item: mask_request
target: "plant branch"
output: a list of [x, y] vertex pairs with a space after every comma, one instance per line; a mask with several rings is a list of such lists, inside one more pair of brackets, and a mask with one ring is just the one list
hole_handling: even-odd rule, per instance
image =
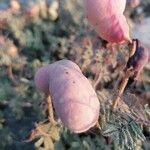
[[[121, 99], [120, 98], [124, 92], [125, 88], [126, 87], [129, 80], [129, 79], [133, 74], [132, 68], [128, 68], [130, 69], [125, 70], [125, 76], [124, 76], [120, 85], [118, 89], [118, 93], [116, 98], [113, 100], [112, 109], [114, 110], [118, 105]], [[137, 41], [135, 40], [133, 40], [131, 48], [129, 45], [130, 52], [129, 50], [129, 58], [133, 56], [136, 50], [137, 45]]]
[[53, 108], [52, 103], [52, 101], [50, 95], [48, 95], [47, 98], [48, 112], [48, 118], [50, 122], [54, 125], [56, 124], [56, 122], [54, 118]]

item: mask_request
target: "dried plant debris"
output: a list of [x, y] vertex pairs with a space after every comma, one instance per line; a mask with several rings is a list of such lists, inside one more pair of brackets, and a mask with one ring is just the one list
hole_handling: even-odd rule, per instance
[[99, 149], [103, 149], [105, 150], [110, 149], [110, 145], [106, 145], [106, 141], [105, 140], [102, 136], [95, 133], [91, 131], [89, 134], [74, 134], [65, 128], [51, 125], [49, 122], [44, 122], [46, 123], [40, 123], [36, 125], [35, 129], [32, 130], [31, 133], [25, 142], [28, 142], [35, 139], [38, 139], [34, 146], [37, 150], [41, 149], [45, 150], [53, 149], [57, 150], [62, 149], [66, 150], [67, 149], [92, 149], [94, 150]]
[[60, 128], [59, 126], [55, 125], [55, 126], [50, 123], [47, 121], [40, 123], [35, 125], [35, 127], [31, 132], [27, 139], [23, 141], [25, 142], [29, 142], [33, 140], [38, 138], [38, 139], [35, 143], [35, 145], [34, 143], [36, 149], [41, 149], [45, 150], [54, 149], [54, 142], [58, 140], [59, 140]]
[[61, 135], [60, 140], [55, 143], [55, 149], [57, 150], [61, 149], [66, 150], [73, 150], [77, 149], [82, 150], [89, 150], [91, 149], [96, 150], [98, 149], [109, 150], [111, 149], [111, 145], [107, 145], [105, 140], [102, 136], [95, 133], [89, 132], [87, 136], [86, 132], [85, 134], [81, 134], [79, 135], [70, 133], [68, 130], [64, 129], [61, 130]]

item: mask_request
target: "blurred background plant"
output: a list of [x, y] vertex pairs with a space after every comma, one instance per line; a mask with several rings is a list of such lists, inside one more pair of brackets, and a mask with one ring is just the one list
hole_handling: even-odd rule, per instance
[[[127, 105], [133, 110], [130, 114], [117, 112], [113, 113], [110, 109], [110, 104], [116, 92], [115, 88], [121, 79], [120, 75], [126, 63], [128, 55], [127, 49], [127, 45], [123, 45], [119, 47], [115, 47], [111, 50], [105, 47], [104, 41], [98, 37], [94, 30], [87, 22], [83, 14], [82, 1], [78, 0], [29, 0], [1, 0], [0, 4], [0, 89], [0, 150], [22, 149], [26, 150], [39, 149], [69, 149], [126, 149], [141, 149], [150, 150], [149, 140], [150, 134], [149, 122], [150, 112], [149, 108], [150, 100], [150, 61], [146, 66], [139, 80], [133, 85], [128, 88], [122, 98]], [[41, 66], [65, 58], [72, 60], [78, 64], [97, 92], [101, 105], [101, 114], [99, 123], [102, 130], [96, 130], [92, 129], [86, 133], [77, 135], [70, 133], [67, 129], [58, 127], [51, 127], [50, 123], [39, 124], [35, 127], [35, 122], [40, 122], [46, 119], [45, 110], [46, 109], [43, 103], [44, 96], [36, 90], [33, 81], [35, 71]], [[134, 8], [128, 5], [126, 13], [133, 37], [139, 38], [145, 45], [146, 47], [150, 48], [149, 40], [150, 30], [149, 28], [150, 4], [149, 0], [143, 0], [139, 5]], [[51, 133], [51, 137], [47, 137], [37, 131], [32, 138], [39, 138], [38, 143], [34, 141], [29, 143], [22, 142], [33, 128], [40, 126], [45, 133]], [[52, 134], [51, 130], [56, 132]], [[144, 144], [140, 142], [144, 140]], [[109, 135], [113, 138], [108, 138]], [[142, 134], [141, 126], [143, 130]]]

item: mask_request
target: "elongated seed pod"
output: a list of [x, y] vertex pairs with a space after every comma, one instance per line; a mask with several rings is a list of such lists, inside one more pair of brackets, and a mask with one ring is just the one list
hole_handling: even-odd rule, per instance
[[123, 14], [125, 8], [126, 2], [126, 0], [84, 0], [85, 2], [85, 13], [87, 18], [92, 25], [93, 25], [100, 36], [101, 37], [105, 40], [112, 43], [120, 43], [126, 41], [131, 41], [129, 35], [129, 27], [126, 20], [125, 16]]
[[[88, 80], [82, 73], [78, 66], [74, 63], [68, 60], [63, 60], [56, 62], [47, 66], [43, 67], [36, 73], [35, 78], [35, 83], [38, 89], [42, 89], [46, 94], [49, 88], [49, 92], [52, 98], [52, 102], [56, 113], [66, 127], [68, 127], [72, 132], [79, 133], [86, 131], [90, 128], [95, 125], [98, 119], [100, 106], [99, 101], [95, 92]], [[43, 78], [43, 76], [45, 78], [45, 82]], [[41, 80], [43, 82], [38, 82]], [[48, 86], [48, 89], [45, 88]]]

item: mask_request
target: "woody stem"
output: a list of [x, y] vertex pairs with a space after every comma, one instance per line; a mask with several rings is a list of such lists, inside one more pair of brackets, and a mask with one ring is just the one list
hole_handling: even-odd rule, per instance
[[[113, 100], [112, 109], [114, 110], [117, 106], [120, 100], [120, 98], [122, 95], [125, 89], [125, 87], [126, 87], [130, 77], [132, 74], [132, 72], [130, 68], [126, 70], [125, 75], [123, 78], [121, 83], [118, 89], [118, 93], [116, 98]], [[132, 45], [131, 49], [130, 47], [129, 58], [133, 56], [136, 50], [137, 42], [136, 40], [133, 40]]]
[[56, 122], [54, 118], [53, 108], [52, 103], [52, 101], [50, 96], [49, 94], [47, 98], [48, 110], [48, 117], [49, 121], [53, 124], [56, 124]]
[[114, 110], [117, 106], [120, 100], [120, 98], [122, 95], [128, 82], [130, 76], [130, 72], [128, 71], [127, 71], [119, 87], [117, 97], [113, 100], [112, 109]]

